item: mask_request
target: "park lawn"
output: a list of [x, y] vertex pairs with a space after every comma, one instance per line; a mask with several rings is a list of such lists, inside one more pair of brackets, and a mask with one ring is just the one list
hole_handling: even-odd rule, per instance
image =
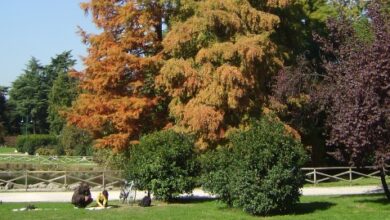
[[0, 154], [14, 154], [16, 149], [12, 147], [0, 147]]
[[[18, 155], [1, 155], [3, 153], [0, 153], [0, 159], [0, 163], [17, 164], [45, 164], [62, 165], [66, 166], [67, 165], [73, 165], [90, 166], [95, 167], [96, 163], [87, 160], [83, 161], [78, 160], [80, 159], [74, 160], [75, 157], [69, 156], [62, 156], [58, 157], [39, 155], [41, 156], [27, 155], [22, 154]], [[82, 156], [78, 157], [76, 158], [82, 158], [80, 157]]]
[[13, 212], [12, 209], [25, 207], [27, 203], [9, 203], [0, 205], [0, 213], [1, 219], [23, 220], [30, 219], [103, 219], [138, 219], [143, 220], [147, 219], [192, 220], [198, 220], [207, 219], [216, 220], [220, 219], [227, 220], [245, 219], [286, 220], [332, 219], [333, 220], [365, 220], [390, 219], [390, 205], [383, 195], [367, 195], [365, 196], [329, 196], [301, 197], [301, 203], [296, 206], [295, 211], [289, 214], [280, 214], [267, 217], [257, 217], [251, 216], [238, 209], [227, 208], [225, 205], [217, 201], [197, 201], [167, 204], [153, 201], [153, 206], [148, 208], [143, 208], [135, 206], [122, 205], [115, 201], [110, 204], [116, 206], [111, 209], [94, 211], [79, 209], [74, 209], [71, 204], [63, 203], [34, 203], [35, 206], [45, 210], [33, 211], [27, 211]]

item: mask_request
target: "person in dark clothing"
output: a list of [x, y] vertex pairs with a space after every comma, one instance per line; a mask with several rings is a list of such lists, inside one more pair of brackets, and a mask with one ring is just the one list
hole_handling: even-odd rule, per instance
[[71, 203], [76, 207], [80, 208], [84, 208], [90, 204], [93, 200], [91, 194], [89, 185], [86, 183], [81, 183], [76, 189], [72, 197]]
[[148, 194], [147, 196], [143, 197], [144, 198], [140, 201], [139, 206], [144, 207], [150, 207], [151, 205], [151, 198]]

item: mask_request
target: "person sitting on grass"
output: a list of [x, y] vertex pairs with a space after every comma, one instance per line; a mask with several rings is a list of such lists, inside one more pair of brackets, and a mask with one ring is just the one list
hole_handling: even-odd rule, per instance
[[99, 193], [97, 198], [97, 202], [99, 208], [100, 207], [106, 208], [108, 205], [108, 194], [107, 190], [103, 190], [103, 192]]
[[92, 198], [89, 185], [86, 183], [81, 183], [75, 190], [71, 200], [71, 202], [75, 207], [80, 208], [84, 208], [89, 205], [93, 201]]

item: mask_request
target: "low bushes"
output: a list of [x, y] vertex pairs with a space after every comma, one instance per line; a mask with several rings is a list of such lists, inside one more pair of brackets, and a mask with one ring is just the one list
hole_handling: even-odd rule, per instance
[[203, 173], [204, 188], [219, 196], [221, 200], [231, 206], [238, 207], [249, 213], [257, 215], [263, 215], [275, 212], [285, 211], [299, 201], [300, 192], [299, 188], [303, 186], [303, 176], [300, 170], [306, 158], [303, 146], [286, 132], [283, 125], [270, 118], [265, 118], [259, 121], [254, 122], [249, 130], [244, 131], [233, 134], [230, 138], [230, 147], [225, 147], [209, 153], [203, 159]]
[[143, 190], [147, 190], [153, 193], [156, 198], [165, 201], [170, 201], [178, 194], [192, 191], [195, 186], [199, 170], [199, 164], [194, 149], [194, 141], [188, 136], [170, 131], [160, 131], [142, 137], [139, 144], [132, 147], [130, 154], [130, 161], [127, 168], [128, 178], [135, 181], [137, 188]]
[[38, 153], [38, 154], [43, 155], [56, 155], [79, 156], [88, 156], [92, 155], [92, 139], [91, 135], [87, 132], [78, 128], [71, 126], [64, 128], [61, 133], [58, 137], [54, 135], [46, 134], [41, 134], [21, 135], [17, 137], [16, 142], [16, 149], [20, 152], [26, 152], [31, 155]]
[[36, 154], [43, 156], [49, 156], [58, 155], [57, 149], [52, 148], [48, 148], [42, 147], [40, 148], [39, 148], [35, 151], [35, 155]]
[[92, 147], [92, 138], [90, 134], [86, 131], [81, 129], [74, 126], [67, 126], [61, 131], [59, 139], [59, 144], [57, 148], [58, 153], [62, 155], [73, 156], [91, 156], [93, 152]]
[[47, 134], [33, 134], [31, 135], [21, 135], [17, 137], [16, 145], [16, 149], [20, 152], [26, 152], [31, 155], [35, 154], [37, 149], [40, 148], [47, 148], [54, 149], [58, 142], [58, 140], [56, 136]]

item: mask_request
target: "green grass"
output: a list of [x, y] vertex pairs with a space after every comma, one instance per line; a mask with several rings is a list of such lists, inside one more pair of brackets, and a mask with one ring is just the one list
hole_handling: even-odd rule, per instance
[[17, 149], [10, 147], [0, 147], [0, 154], [10, 154], [15, 153], [13, 152]]
[[337, 220], [346, 220], [350, 219], [357, 220], [375, 220], [379, 219], [383, 220], [390, 219], [390, 205], [383, 195], [369, 195], [365, 196], [344, 196], [301, 197], [301, 203], [295, 207], [295, 211], [284, 215], [280, 214], [267, 217], [257, 217], [251, 216], [238, 209], [234, 209], [228, 208], [223, 204], [216, 201], [195, 201], [183, 203], [166, 204], [153, 202], [153, 206], [149, 208], [143, 208], [136, 206], [121, 205], [117, 202], [113, 202], [114, 208], [106, 210], [93, 211], [81, 209], [74, 209], [72, 205], [68, 203], [33, 203], [37, 207], [45, 210], [33, 211], [13, 212], [12, 209], [25, 207], [27, 203], [9, 203], [0, 205], [1, 219], [23, 220], [28, 219], [102, 219], [138, 219], [146, 220], [144, 219], [195, 220], [209, 219], [216, 220], [220, 219], [227, 220], [245, 219], [290, 220], [328, 219]]
[[81, 157], [76, 157], [79, 159], [73, 159], [73, 157], [62, 156], [58, 157], [48, 156], [20, 155], [17, 155], [13, 156], [3, 155], [2, 156], [0, 152], [0, 163], [6, 163], [13, 164], [11, 163], [21, 164], [25, 163], [26, 164], [49, 164], [68, 165], [72, 165], [76, 164], [79, 165], [92, 166], [96, 166], [96, 163], [87, 160], [83, 161], [80, 161]]
[[[307, 183], [303, 186], [306, 187], [329, 187], [348, 186], [360, 186], [377, 185], [381, 185], [381, 183], [380, 179], [368, 178], [360, 178], [362, 179], [356, 179], [351, 181], [353, 182], [343, 181], [324, 182], [323, 182], [316, 184]], [[389, 184], [390, 181], [390, 177], [387, 177], [386, 179]]]

